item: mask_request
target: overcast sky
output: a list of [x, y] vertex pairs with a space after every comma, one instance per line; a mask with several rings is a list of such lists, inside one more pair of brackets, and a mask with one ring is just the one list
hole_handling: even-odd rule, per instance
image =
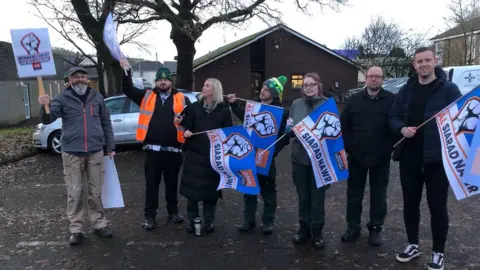
[[[288, 26], [306, 36], [332, 49], [336, 49], [341, 47], [346, 37], [354, 35], [360, 35], [373, 16], [380, 14], [388, 19], [392, 19], [406, 29], [412, 29], [418, 32], [425, 33], [428, 29], [431, 37], [446, 29], [444, 18], [449, 15], [448, 5], [451, 0], [349, 0], [349, 7], [342, 7], [339, 13], [326, 9], [322, 12], [318, 9], [311, 11], [316, 13], [315, 16], [309, 17], [298, 12], [294, 12], [291, 4], [282, 4], [280, 8], [284, 12], [283, 20]], [[27, 4], [28, 0], [19, 0], [11, 1], [6, 5], [7, 0], [0, 0], [4, 4], [0, 10], [0, 40], [11, 42], [10, 29], [48, 27], [43, 20], [35, 16], [35, 10]], [[150, 44], [150, 53], [140, 51], [131, 45], [122, 45], [122, 50], [130, 57], [140, 57], [154, 61], [157, 52], [159, 61], [172, 60], [176, 54], [176, 48], [169, 38], [170, 28], [169, 24], [165, 22], [158, 22], [154, 29], [139, 38], [140, 41]], [[268, 27], [264, 23], [254, 22], [245, 30], [224, 29], [220, 27], [213, 27], [207, 30], [196, 44], [196, 58], [217, 48]], [[55, 32], [49, 30], [52, 46], [56, 47], [73, 48]], [[85, 50], [93, 51], [85, 45]], [[287, 14], [286, 10], [292, 12]], [[287, 0], [283, 2], [292, 2]]]

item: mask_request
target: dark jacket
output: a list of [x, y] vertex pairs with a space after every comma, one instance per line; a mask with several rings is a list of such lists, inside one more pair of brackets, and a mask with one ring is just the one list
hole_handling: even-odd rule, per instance
[[[244, 101], [237, 101], [234, 103], [230, 104], [231, 107], [233, 112], [240, 120], [244, 120], [245, 114], [245, 110], [246, 102]], [[285, 146], [289, 145], [290, 140], [290, 136], [284, 136], [282, 139], [275, 144], [274, 153], [273, 159], [272, 160], [272, 164], [274, 161], [274, 159], [278, 154]], [[289, 114], [289, 113], [288, 109], [284, 109], [284, 110], [279, 130], [278, 137], [282, 136], [284, 134], [286, 126], [286, 122], [288, 118]], [[270, 105], [277, 106], [282, 106], [281, 104], [278, 100], [274, 100]], [[259, 99], [255, 99], [256, 103], [261, 101]]]
[[[220, 180], [220, 176], [212, 167], [210, 160], [210, 142], [207, 134], [198, 134], [191, 137], [186, 140], [185, 148], [185, 158], [184, 162], [180, 188], [180, 194], [191, 200], [199, 201], [214, 200], [218, 198], [222, 194], [217, 190]], [[199, 100], [186, 108], [185, 116], [182, 124], [185, 129], [195, 133], [204, 131], [232, 126], [233, 122], [231, 112], [228, 103], [224, 102], [220, 103], [211, 113], [207, 113], [203, 106], [203, 100]]]
[[[177, 139], [177, 131], [174, 124], [173, 97], [179, 91], [172, 89], [170, 94], [164, 105], [160, 96], [158, 96], [155, 103], [155, 108], [151, 120], [150, 120], [146, 136], [144, 141], [144, 145], [149, 144], [164, 146], [168, 146], [178, 148], [182, 148], [182, 144]], [[123, 90], [125, 95], [135, 103], [140, 106], [146, 92], [146, 91], [134, 87], [132, 80], [131, 73], [129, 70], [128, 75], [123, 74]], [[187, 106], [191, 104], [189, 99], [185, 96], [185, 101]], [[159, 95], [159, 92], [156, 88], [152, 90]]]
[[62, 136], [61, 143], [63, 152], [77, 153], [94, 152], [100, 151], [106, 148], [107, 152], [114, 151], [115, 147], [114, 135], [109, 112], [105, 104], [103, 96], [97, 91], [93, 89], [88, 89], [89, 93], [84, 104], [78, 97], [73, 94], [74, 90], [69, 86], [57, 96], [50, 104], [50, 114], [46, 114], [45, 107], [41, 105], [40, 118], [43, 124], [49, 124], [53, 122], [58, 118], [62, 118]]
[[360, 163], [367, 167], [374, 167], [386, 160], [389, 161], [392, 152], [393, 140], [393, 133], [389, 127], [388, 116], [395, 98], [394, 94], [383, 89], [382, 88], [374, 99], [370, 98], [366, 89], [352, 95], [347, 102], [341, 116], [341, 123], [344, 142], [346, 152]]
[[[424, 121], [429, 119], [461, 96], [458, 86], [448, 80], [445, 72], [439, 67], [435, 67], [435, 76], [438, 78], [426, 105], [424, 115]], [[401, 128], [410, 126], [408, 120], [411, 113], [410, 106], [411, 102], [412, 92], [416, 90], [416, 86], [418, 86], [418, 75], [414, 74], [407, 82], [396, 95], [394, 103], [389, 115], [389, 123], [395, 135], [399, 137], [395, 139], [402, 139]], [[424, 131], [423, 150], [423, 163], [429, 163], [442, 162], [441, 143], [435, 118], [423, 126]], [[395, 156], [401, 156], [401, 151], [403, 144], [399, 147]], [[404, 141], [408, 143], [409, 138]]]

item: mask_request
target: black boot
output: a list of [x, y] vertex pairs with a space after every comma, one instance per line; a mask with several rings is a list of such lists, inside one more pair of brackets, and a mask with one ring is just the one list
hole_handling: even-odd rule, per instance
[[297, 234], [293, 237], [292, 242], [295, 244], [300, 244], [304, 243], [308, 240], [309, 240], [311, 235], [311, 231], [309, 226], [307, 222], [303, 221], [300, 221], [300, 228]]
[[378, 246], [382, 245], [383, 241], [382, 242], [381, 232], [378, 230], [370, 230], [369, 234], [368, 243], [372, 246]]
[[144, 223], [142, 225], [143, 228], [148, 231], [154, 230], [156, 228], [157, 224], [155, 220], [155, 218], [147, 217], [146, 216]]
[[239, 226], [238, 230], [241, 232], [248, 232], [255, 228], [256, 227], [255, 220], [249, 219], [245, 219], [242, 224]]
[[262, 228], [262, 233], [265, 235], [269, 235], [273, 233], [273, 223], [271, 222], [264, 222]]
[[193, 233], [194, 231], [194, 221], [188, 221], [188, 222], [185, 228], [187, 233]]
[[361, 230], [349, 227], [345, 230], [345, 231], [341, 238], [342, 241], [345, 242], [350, 242], [354, 241], [358, 239], [360, 235], [360, 231]]
[[316, 249], [323, 249], [325, 245], [324, 242], [324, 240], [322, 234], [322, 228], [317, 227], [313, 227], [313, 233], [312, 242], [312, 246]]

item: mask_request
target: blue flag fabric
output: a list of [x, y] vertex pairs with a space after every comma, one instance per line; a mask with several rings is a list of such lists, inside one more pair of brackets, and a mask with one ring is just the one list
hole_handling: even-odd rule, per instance
[[258, 182], [255, 164], [255, 150], [253, 145], [250, 141], [247, 133], [243, 126], [235, 126], [231, 127], [213, 130], [207, 132], [210, 142], [210, 161], [213, 169], [219, 173], [220, 177], [220, 182], [217, 190], [229, 188], [245, 194], [256, 195], [260, 193], [260, 188]]
[[348, 166], [341, 129], [340, 119], [338, 109], [333, 98], [330, 98], [323, 104], [297, 124], [292, 129], [298, 139], [302, 144], [310, 157], [317, 186], [319, 188], [326, 185], [345, 180], [349, 177]]
[[249, 136], [251, 142], [256, 148], [255, 159], [257, 174], [269, 176], [269, 171], [274, 154], [275, 146], [273, 146], [266, 151], [263, 151], [274, 143], [278, 137], [279, 130], [283, 116], [284, 108], [260, 103], [252, 101], [247, 101], [245, 109], [244, 126]]

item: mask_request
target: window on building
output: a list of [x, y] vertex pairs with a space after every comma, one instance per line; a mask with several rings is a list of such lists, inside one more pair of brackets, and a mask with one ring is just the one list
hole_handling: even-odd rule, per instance
[[301, 89], [303, 84], [303, 75], [301, 75], [295, 74], [297, 75], [292, 75], [291, 80], [292, 85], [292, 89]]
[[140, 77], [144, 78], [142, 77], [144, 77], [144, 73], [142, 72], [140, 72]]
[[441, 65], [443, 61], [444, 51], [444, 41], [439, 41], [435, 42], [435, 53], [438, 58]]
[[475, 64], [476, 62], [476, 52], [477, 48], [476, 35], [470, 35], [468, 36], [467, 37], [467, 64], [470, 65]]

